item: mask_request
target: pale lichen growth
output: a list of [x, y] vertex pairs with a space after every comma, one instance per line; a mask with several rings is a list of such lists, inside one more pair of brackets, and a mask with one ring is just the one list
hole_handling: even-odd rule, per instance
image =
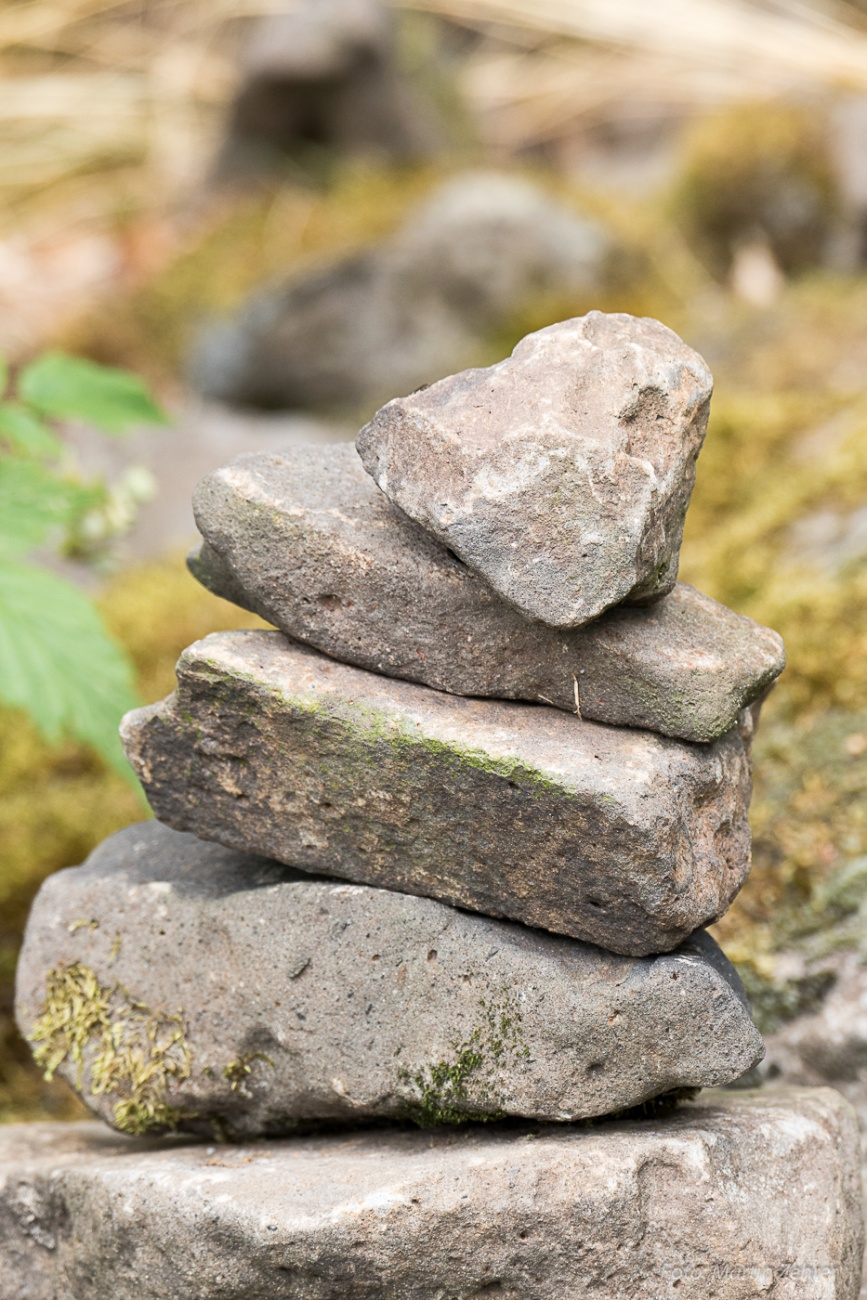
[[94, 971], [80, 962], [52, 968], [47, 975], [45, 1000], [29, 1036], [36, 1061], [48, 1081], [65, 1062], [73, 1067], [71, 1081], [80, 1094], [115, 1096], [113, 1124], [132, 1136], [176, 1127], [182, 1115], [166, 1101], [170, 1084], [190, 1077], [191, 1053], [184, 1037], [182, 1016], [156, 1012], [132, 998], [122, 986], [103, 987]]
[[223, 1070], [223, 1075], [229, 1082], [231, 1091], [238, 1092], [247, 1098], [251, 1095], [246, 1086], [246, 1080], [252, 1072], [253, 1065], [257, 1060], [274, 1067], [274, 1061], [266, 1054], [259, 1052], [241, 1054], [235, 1061], [229, 1063]]
[[70, 934], [74, 934], [81, 929], [87, 929], [94, 932], [99, 926], [98, 920], [94, 919], [87, 920], [83, 918], [79, 918], [70, 923], [67, 929]]

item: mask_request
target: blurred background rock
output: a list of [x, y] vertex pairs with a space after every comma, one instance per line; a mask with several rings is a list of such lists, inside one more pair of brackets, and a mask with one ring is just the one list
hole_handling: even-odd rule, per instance
[[[180, 558], [193, 528], [188, 496], [200, 475], [242, 451], [298, 440], [348, 438], [381, 401], [464, 366], [497, 360], [528, 330], [593, 307], [659, 316], [706, 356], [716, 376], [716, 397], [683, 548], [682, 577], [785, 635], [791, 664], [765, 709], [757, 747], [753, 878], [716, 932], [747, 980], [761, 1027], [772, 1034], [765, 1073], [838, 1083], [867, 1111], [867, 1030], [859, 1005], [867, 978], [867, 112], [867, 10], [835, 0], [410, 0], [392, 7], [369, 0], [11, 0], [0, 13], [0, 348], [17, 363], [52, 345], [136, 370], [154, 383], [175, 418], [173, 427], [112, 444], [81, 427], [68, 432], [83, 466], [115, 476], [141, 465], [151, 471], [157, 490], [103, 567], [67, 566], [99, 598], [111, 628], [132, 654], [145, 700], [168, 692], [179, 650], [209, 630], [254, 622], [195, 586]], [[32, 896], [47, 873], [80, 860], [107, 833], [146, 814], [134, 795], [81, 747], [47, 748], [22, 717], [0, 711], [0, 1117], [78, 1114], [63, 1087], [41, 1083], [11, 1025], [11, 984], [19, 936]]]

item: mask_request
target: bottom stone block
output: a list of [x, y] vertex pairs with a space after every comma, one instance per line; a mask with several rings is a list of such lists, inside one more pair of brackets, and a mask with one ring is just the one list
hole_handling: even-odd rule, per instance
[[848, 1103], [830, 1089], [768, 1090], [709, 1094], [663, 1119], [620, 1121], [591, 1128], [537, 1125], [481, 1126], [423, 1132], [386, 1129], [231, 1146], [121, 1138], [99, 1125], [13, 1125], [0, 1129], [0, 1297], [4, 1300], [142, 1300], [291, 1298], [295, 1300], [472, 1300], [507, 1296], [522, 1300], [746, 1300], [772, 1294], [775, 1300], [856, 1300], [863, 1242], [857, 1121]]

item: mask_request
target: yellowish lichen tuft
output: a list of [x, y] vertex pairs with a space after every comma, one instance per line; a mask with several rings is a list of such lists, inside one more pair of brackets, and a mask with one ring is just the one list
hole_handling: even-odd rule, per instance
[[242, 1053], [237, 1059], [229, 1063], [223, 1070], [223, 1074], [230, 1085], [230, 1091], [239, 1092], [244, 1096], [251, 1096], [246, 1086], [246, 1080], [251, 1075], [254, 1063], [260, 1061], [272, 1067], [274, 1066], [273, 1060], [262, 1052]]
[[122, 986], [103, 987], [94, 971], [81, 963], [51, 968], [47, 976], [45, 1000], [29, 1036], [35, 1059], [49, 1081], [66, 1062], [73, 1068], [71, 1082], [82, 1095], [116, 1097], [112, 1121], [122, 1131], [135, 1136], [177, 1127], [181, 1112], [167, 1103], [171, 1084], [189, 1078], [192, 1056], [185, 1040], [182, 1016], [156, 1012], [132, 998]]
[[74, 934], [81, 929], [87, 929], [92, 931], [98, 929], [99, 925], [98, 920], [94, 919], [89, 920], [82, 918], [77, 918], [67, 927], [70, 934]]

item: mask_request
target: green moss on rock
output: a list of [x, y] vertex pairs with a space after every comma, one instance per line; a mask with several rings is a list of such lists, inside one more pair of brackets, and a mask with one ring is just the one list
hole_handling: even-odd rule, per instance
[[423, 1066], [417, 1070], [401, 1070], [398, 1076], [400, 1083], [411, 1088], [416, 1097], [407, 1106], [406, 1117], [422, 1128], [477, 1122], [488, 1122], [504, 1118], [505, 1113], [497, 1104], [497, 1065], [507, 1053], [519, 1061], [529, 1058], [529, 1049], [524, 1040], [521, 1011], [517, 997], [508, 991], [495, 1001], [478, 999], [482, 1014], [480, 1021], [463, 1040], [454, 1040], [450, 1057]]
[[270, 1056], [260, 1052], [242, 1053], [242, 1054], [223, 1068], [223, 1076], [229, 1083], [231, 1091], [240, 1093], [245, 1096], [251, 1096], [246, 1085], [256, 1063], [261, 1062], [273, 1067], [274, 1063]]
[[171, 1083], [190, 1077], [191, 1053], [184, 1036], [182, 1016], [155, 1012], [134, 998], [120, 985], [103, 986], [93, 970], [81, 963], [52, 968], [46, 977], [46, 994], [29, 1036], [35, 1060], [48, 1081], [67, 1062], [74, 1068], [74, 1087], [83, 1095], [114, 1097], [113, 1123], [122, 1131], [135, 1136], [175, 1129], [181, 1116], [168, 1100]]

